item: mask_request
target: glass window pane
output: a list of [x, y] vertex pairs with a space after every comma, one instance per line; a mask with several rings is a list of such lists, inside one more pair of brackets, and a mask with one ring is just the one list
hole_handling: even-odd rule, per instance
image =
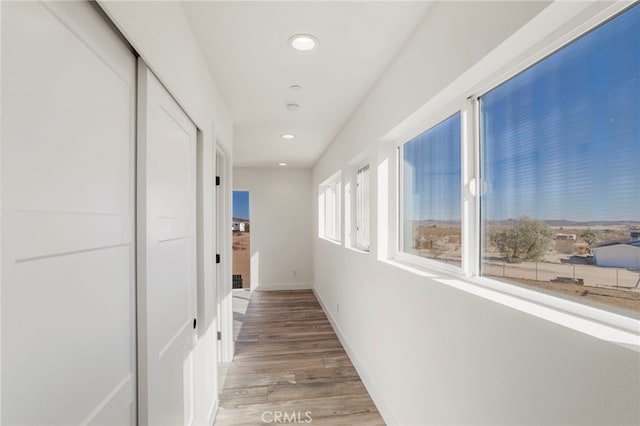
[[402, 150], [403, 165], [402, 176], [403, 213], [402, 222], [402, 248], [404, 252], [461, 266], [461, 113], [456, 114], [403, 145]]
[[640, 279], [640, 76], [640, 7], [634, 7], [481, 97], [482, 155], [482, 172], [485, 192], [482, 198], [483, 274], [559, 292], [586, 300], [608, 303], [626, 309], [640, 310], [640, 294], [637, 290]]
[[369, 212], [370, 208], [369, 197], [369, 165], [357, 170], [356, 177], [356, 247], [365, 251], [369, 251]]
[[330, 179], [319, 186], [319, 196], [318, 200], [319, 204], [319, 233], [321, 237], [336, 241], [340, 241], [341, 234], [340, 221], [341, 208], [340, 197], [340, 179], [339, 176]]

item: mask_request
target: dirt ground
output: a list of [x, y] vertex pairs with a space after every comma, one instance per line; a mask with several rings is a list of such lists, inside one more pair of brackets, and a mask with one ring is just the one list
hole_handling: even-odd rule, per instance
[[[640, 271], [626, 268], [601, 267], [587, 263], [588, 245], [580, 235], [586, 230], [591, 229], [597, 232], [599, 242], [621, 241], [629, 238], [629, 233], [633, 228], [629, 225], [596, 225], [585, 226], [551, 227], [555, 233], [576, 234], [578, 240], [555, 240], [541, 261], [512, 264], [505, 259], [491, 246], [483, 248], [483, 274], [508, 282], [517, 283], [562, 294], [582, 300], [600, 303], [640, 313]], [[461, 249], [460, 226], [456, 224], [437, 224], [426, 221], [412, 224], [414, 237], [410, 243], [412, 247], [406, 251], [422, 257], [431, 258], [448, 263], [460, 265], [460, 253]]]
[[494, 277], [511, 283], [517, 282], [531, 287], [544, 289], [569, 296], [573, 298], [595, 302], [635, 312], [640, 312], [640, 292], [636, 291], [622, 290], [613, 289], [609, 288], [593, 287], [571, 283], [561, 283], [537, 281], [524, 279], [513, 278], [505, 279], [501, 277]]
[[250, 288], [250, 232], [233, 232], [233, 264], [232, 271], [233, 275], [241, 275], [243, 282], [243, 288]]

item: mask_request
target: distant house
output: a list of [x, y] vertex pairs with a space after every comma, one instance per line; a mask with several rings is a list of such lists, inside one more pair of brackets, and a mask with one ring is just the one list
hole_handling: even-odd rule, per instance
[[575, 234], [571, 234], [557, 233], [556, 236], [556, 240], [563, 240], [576, 241], [577, 239], [577, 235]]
[[232, 231], [235, 232], [249, 232], [250, 224], [247, 222], [233, 222], [232, 225]]
[[630, 235], [631, 240], [640, 240], [640, 231], [632, 231], [631, 230]]
[[640, 241], [629, 241], [627, 242], [614, 242], [601, 244], [591, 247], [596, 266], [604, 266], [628, 268], [640, 269]]

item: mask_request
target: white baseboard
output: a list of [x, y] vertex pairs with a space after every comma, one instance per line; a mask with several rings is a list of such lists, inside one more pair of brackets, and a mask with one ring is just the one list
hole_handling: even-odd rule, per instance
[[252, 291], [270, 291], [293, 290], [302, 290], [304, 289], [306, 290], [314, 288], [312, 283], [272, 283], [270, 284], [261, 284], [252, 289]]
[[216, 397], [211, 407], [210, 412], [208, 418], [208, 425], [213, 425], [219, 408], [219, 399]]
[[389, 426], [401, 424], [396, 419], [388, 405], [385, 402], [380, 392], [378, 391], [371, 378], [367, 373], [351, 348], [341, 330], [327, 306], [314, 287], [313, 292], [330, 322], [337, 336], [344, 348], [351, 361], [359, 375], [364, 385], [385, 422]]
[[209, 408], [209, 412], [206, 419], [201, 423], [196, 421], [192, 424], [196, 425], [203, 426], [208, 426], [212, 425], [215, 420], [218, 414], [218, 410], [220, 401], [218, 398], [218, 394], [216, 390], [216, 395], [211, 404]]

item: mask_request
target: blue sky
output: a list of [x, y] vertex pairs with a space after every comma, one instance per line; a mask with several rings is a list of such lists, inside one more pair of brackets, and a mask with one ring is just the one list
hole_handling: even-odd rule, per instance
[[233, 217], [235, 218], [250, 219], [249, 210], [249, 191], [233, 191]]
[[[546, 220], [601, 221], [640, 221], [640, 6], [636, 6], [487, 93], [481, 97], [482, 156], [481, 169], [486, 191], [481, 201], [483, 219], [501, 220], [526, 216]], [[456, 115], [404, 144], [405, 200], [405, 219], [414, 220], [430, 219], [460, 221], [460, 118]]]
[[484, 219], [508, 219], [525, 215], [540, 219], [562, 219], [580, 221], [613, 220], [640, 220], [640, 6], [632, 9], [481, 97], [483, 138], [483, 175], [488, 191], [482, 202]]
[[404, 187], [405, 193], [404, 218], [410, 220], [425, 220], [423, 219], [460, 222], [461, 184], [461, 123], [460, 112], [403, 145], [404, 159]]

